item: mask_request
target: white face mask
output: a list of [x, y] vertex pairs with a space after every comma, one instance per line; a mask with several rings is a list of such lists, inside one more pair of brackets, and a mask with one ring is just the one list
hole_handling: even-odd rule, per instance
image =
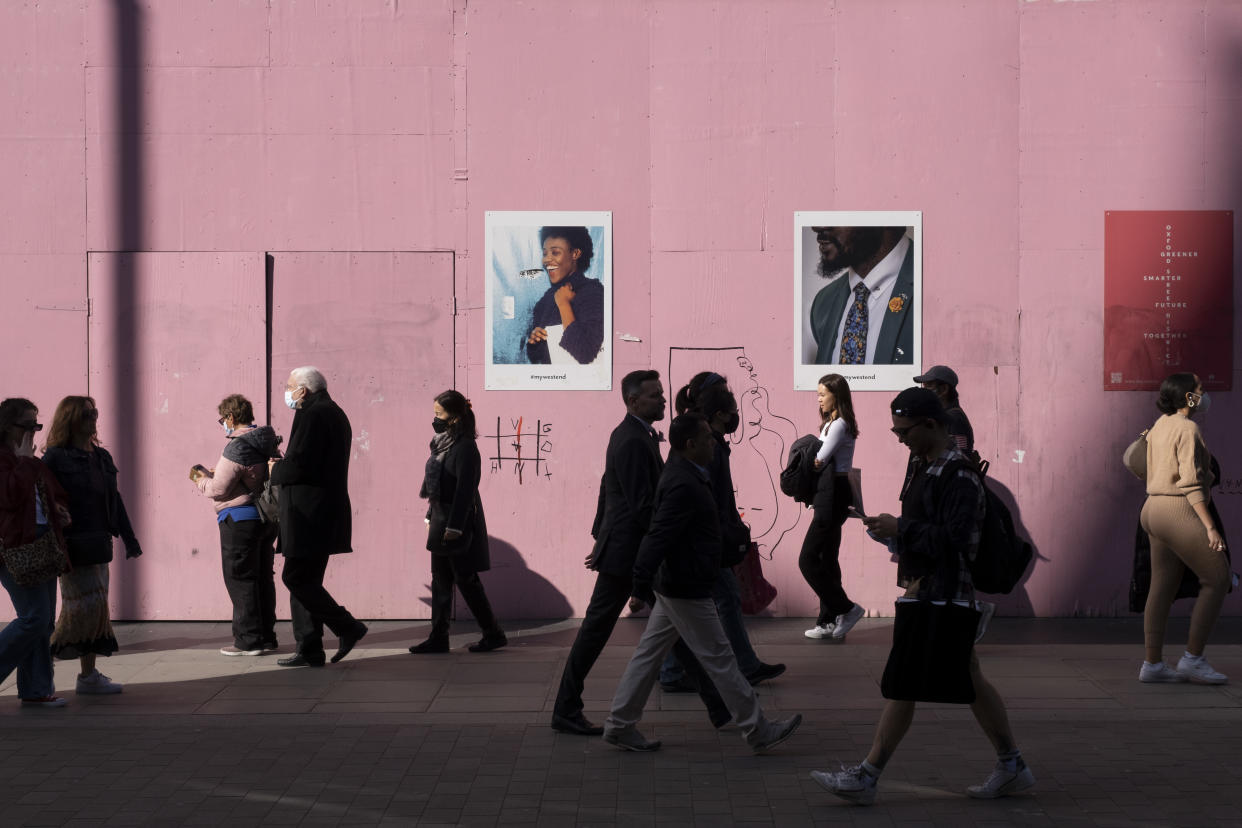
[[300, 403], [300, 401], [294, 399], [292, 391], [285, 389], [284, 396], [285, 404], [291, 409], [298, 410]]
[[231, 435], [234, 429], [230, 427], [227, 422], [225, 422], [220, 424], [223, 429], [227, 435]]

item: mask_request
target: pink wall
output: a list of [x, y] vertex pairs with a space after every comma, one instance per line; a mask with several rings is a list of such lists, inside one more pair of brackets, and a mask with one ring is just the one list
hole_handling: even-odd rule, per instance
[[[147, 556], [114, 568], [116, 614], [131, 618], [226, 618], [210, 509], [184, 478], [187, 467], [219, 453], [213, 404], [235, 390], [264, 399], [265, 253], [273, 256], [273, 425], [286, 434], [291, 417], [277, 397], [288, 368], [315, 361], [354, 422], [355, 555], [329, 569], [338, 597], [362, 617], [425, 618], [428, 576], [417, 490], [433, 393], [454, 382], [472, 398], [485, 436], [514, 421], [550, 423], [550, 476], [490, 472], [482, 488], [497, 562], [486, 582], [503, 617], [582, 614], [593, 576], [582, 568], [607, 432], [622, 414], [618, 392], [483, 392], [483, 214], [485, 210], [612, 210], [614, 233], [614, 381], [639, 366], [672, 371], [669, 386], [708, 366], [728, 374], [748, 419], [733, 455], [740, 500], [773, 557], [765, 571], [780, 590], [774, 613], [807, 616], [813, 601], [795, 566], [806, 518], [771, 491], [780, 442], [814, 427], [814, 395], [791, 390], [792, 219], [794, 210], [899, 209], [924, 213], [925, 361], [951, 363], [994, 478], [1013, 493], [1042, 559], [1022, 592], [1003, 601], [1004, 611], [1045, 615], [1123, 613], [1140, 486], [1119, 467], [1120, 449], [1152, 418], [1151, 395], [1101, 391], [1103, 216], [1106, 209], [1234, 209], [1242, 184], [1235, 137], [1242, 128], [1242, 7], [1212, 0], [1101, 0], [1097, 2], [682, 0], [540, 2], [223, 0], [209, 4], [91, 1], [0, 6], [0, 284], [0, 346], [7, 352], [0, 393], [33, 396], [48, 418], [59, 397], [89, 388], [104, 408], [103, 437], [122, 461], [123, 486]], [[866, 480], [869, 510], [894, 509], [905, 458], [888, 432], [886, 392], [858, 399], [863, 431], [856, 457]], [[857, 601], [885, 613], [894, 594], [892, 563], [851, 524], [842, 553], [847, 584]], [[1218, 498], [1234, 536], [1242, 451], [1223, 426], [1238, 416], [1234, 394], [1220, 394], [1205, 429], [1230, 479]]]

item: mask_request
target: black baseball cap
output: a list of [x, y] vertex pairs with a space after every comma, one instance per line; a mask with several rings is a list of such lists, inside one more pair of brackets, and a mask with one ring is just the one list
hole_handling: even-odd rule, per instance
[[944, 382], [952, 388], [956, 388], [958, 382], [958, 378], [955, 372], [949, 367], [942, 365], [934, 365], [922, 375], [914, 378], [914, 382], [920, 383], [931, 382]]
[[941, 402], [933, 390], [920, 387], [911, 387], [900, 392], [892, 401], [890, 407], [893, 415], [912, 419], [925, 418], [931, 418], [939, 422], [944, 422], [946, 418], [946, 412]]

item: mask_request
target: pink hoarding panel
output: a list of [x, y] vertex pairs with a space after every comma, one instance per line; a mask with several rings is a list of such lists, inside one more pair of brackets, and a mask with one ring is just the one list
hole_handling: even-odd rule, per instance
[[425, 547], [425, 502], [417, 498], [430, 441], [433, 397], [453, 384], [453, 259], [450, 253], [275, 253], [274, 262], [272, 389], [273, 423], [279, 433], [288, 435], [294, 414], [283, 405], [283, 390], [290, 369], [313, 364], [325, 374], [330, 394], [351, 420], [354, 444], [349, 481], [353, 510], [353, 554], [335, 557], [326, 580], [336, 599], [362, 618], [428, 617], [430, 559]]
[[35, 403], [45, 424], [50, 422], [57, 402], [64, 396], [84, 393], [86, 385], [87, 302], [84, 255], [22, 255], [0, 254], [0, 331], [0, 353], [6, 354], [0, 374], [0, 397], [24, 397]]
[[[256, 406], [256, 417], [262, 422], [265, 396], [265, 281], [263, 255], [258, 253], [92, 253], [88, 263], [90, 302], [90, 392], [98, 403], [100, 437], [118, 462], [121, 491], [145, 555], [129, 562], [120, 553], [113, 565], [111, 594], [114, 619], [228, 619], [232, 610], [222, 582], [218, 532], [212, 506], [187, 477], [196, 462], [213, 468], [224, 447], [224, 436], [217, 422], [217, 405], [227, 394], [242, 393]], [[277, 606], [288, 612], [282, 587]]]

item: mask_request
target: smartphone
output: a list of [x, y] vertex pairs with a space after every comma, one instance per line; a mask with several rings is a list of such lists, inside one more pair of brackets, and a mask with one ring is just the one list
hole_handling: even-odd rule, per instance
[[846, 509], [850, 516], [859, 518], [864, 519], [867, 517], [864, 513], [852, 505]]

